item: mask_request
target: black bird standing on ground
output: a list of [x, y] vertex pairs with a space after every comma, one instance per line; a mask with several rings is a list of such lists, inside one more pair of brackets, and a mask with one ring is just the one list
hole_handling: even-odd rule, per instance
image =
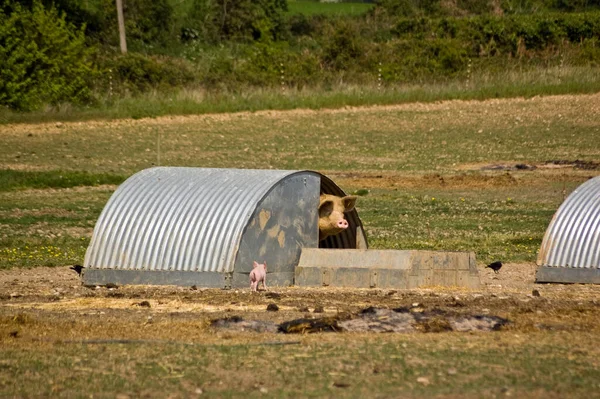
[[496, 273], [500, 270], [502, 266], [502, 262], [500, 261], [496, 261], [486, 266], [486, 268], [490, 268], [491, 269]]
[[81, 275], [81, 273], [84, 268], [83, 266], [79, 265], [75, 265], [70, 267], [70, 269], [74, 270], [80, 277]]

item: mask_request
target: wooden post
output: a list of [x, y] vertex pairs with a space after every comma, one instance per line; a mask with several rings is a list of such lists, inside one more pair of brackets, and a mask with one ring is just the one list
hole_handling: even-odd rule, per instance
[[120, 44], [121, 52], [124, 54], [128, 53], [127, 52], [126, 37], [124, 20], [122, 0], [116, 0], [117, 13], [118, 19], [119, 32], [120, 40]]

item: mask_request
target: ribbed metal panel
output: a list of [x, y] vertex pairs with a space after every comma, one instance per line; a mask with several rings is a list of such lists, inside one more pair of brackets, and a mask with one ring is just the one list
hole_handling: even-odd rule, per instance
[[[587, 181], [570, 194], [556, 212], [545, 234], [538, 258], [538, 265], [554, 268], [559, 267], [573, 269], [600, 269], [600, 176]], [[538, 280], [540, 275], [542, 271], [538, 271]]]
[[132, 176], [119, 187], [110, 199], [99, 218], [84, 263], [85, 268], [130, 270], [222, 272], [232, 272], [238, 245], [243, 231], [257, 204], [278, 181], [298, 172], [293, 171], [243, 170], [170, 167], [158, 167], [144, 170]]

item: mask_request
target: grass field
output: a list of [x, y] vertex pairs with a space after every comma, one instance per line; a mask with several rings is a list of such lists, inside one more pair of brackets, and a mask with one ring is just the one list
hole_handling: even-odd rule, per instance
[[[321, 110], [267, 111], [135, 119], [0, 125], [0, 397], [433, 397], [594, 397], [598, 390], [599, 353], [595, 338], [600, 331], [597, 286], [533, 285], [536, 253], [549, 220], [567, 194], [584, 181], [600, 174], [600, 94], [437, 102]], [[96, 219], [119, 182], [137, 171], [156, 165], [241, 168], [310, 169], [325, 173], [348, 192], [369, 192], [358, 199], [358, 209], [372, 248], [475, 250], [482, 277], [482, 290], [471, 291], [434, 287], [416, 291], [273, 288], [278, 296], [252, 295], [246, 290], [233, 291], [138, 287], [88, 289], [81, 286], [75, 273], [64, 267], [42, 267], [81, 263]], [[505, 316], [511, 323], [500, 332], [387, 334], [320, 333], [306, 336], [286, 336], [270, 333], [216, 331], [208, 325], [212, 318], [239, 315], [245, 318], [280, 322], [305, 315], [322, 304], [326, 315], [357, 311], [368, 306], [394, 307], [415, 305], [424, 309]], [[482, 267], [497, 258], [507, 265], [497, 276]], [[267, 303], [278, 303], [280, 312], [265, 312]]]
[[[369, 194], [361, 198], [358, 205], [373, 248], [420, 248], [459, 250], [474, 249], [482, 263], [499, 257], [508, 261], [533, 261], [548, 222], [566, 193], [599, 171], [568, 167], [568, 161], [598, 161], [599, 156], [598, 95], [541, 97], [526, 99], [452, 102], [318, 111], [300, 110], [286, 112], [272, 111], [153, 119], [1, 126], [0, 177], [1, 267], [67, 264], [81, 259], [96, 218], [117, 183], [138, 170], [157, 165], [248, 168], [315, 169], [333, 177], [346, 191], [369, 190]], [[515, 170], [516, 163], [536, 166], [537, 170]], [[566, 167], [547, 162], [567, 161]], [[493, 166], [501, 166], [501, 170], [485, 170]], [[40, 253], [41, 246], [51, 249]]]

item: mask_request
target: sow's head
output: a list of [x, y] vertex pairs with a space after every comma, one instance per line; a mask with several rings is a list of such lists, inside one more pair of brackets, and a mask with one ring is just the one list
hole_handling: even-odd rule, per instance
[[320, 197], [319, 212], [319, 240], [323, 240], [329, 236], [335, 235], [348, 228], [348, 223], [344, 216], [344, 212], [348, 212], [354, 209], [357, 197], [355, 196], [348, 196], [342, 197], [326, 194], [322, 194]]

